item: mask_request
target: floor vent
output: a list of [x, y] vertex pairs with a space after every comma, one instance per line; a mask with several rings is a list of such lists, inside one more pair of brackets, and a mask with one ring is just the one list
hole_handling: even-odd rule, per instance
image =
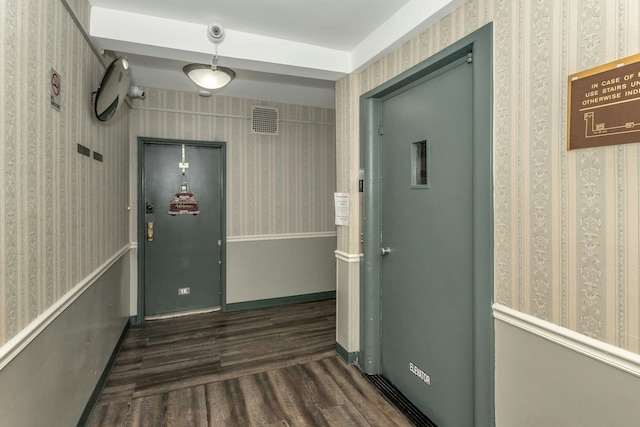
[[256, 106], [252, 106], [251, 111], [251, 133], [265, 135], [278, 135], [279, 113], [278, 108]]
[[436, 425], [403, 395], [400, 391], [381, 375], [367, 375], [363, 373], [365, 377], [393, 404], [402, 412], [406, 415], [409, 420], [416, 426], [421, 427], [437, 427]]

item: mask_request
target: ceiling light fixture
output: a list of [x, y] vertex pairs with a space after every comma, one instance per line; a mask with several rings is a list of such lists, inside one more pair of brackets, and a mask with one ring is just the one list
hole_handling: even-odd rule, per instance
[[203, 89], [210, 90], [216, 90], [221, 89], [231, 82], [235, 77], [235, 72], [229, 68], [217, 65], [218, 59], [217, 47], [224, 39], [224, 30], [221, 24], [217, 23], [213, 23], [209, 25], [207, 32], [208, 38], [215, 46], [215, 52], [210, 65], [202, 64], [189, 64], [183, 67], [183, 71], [195, 85]]
[[235, 72], [228, 68], [215, 65], [197, 64], [189, 64], [183, 67], [184, 72], [192, 82], [201, 88], [209, 90], [213, 90], [220, 89], [224, 87], [235, 78]]

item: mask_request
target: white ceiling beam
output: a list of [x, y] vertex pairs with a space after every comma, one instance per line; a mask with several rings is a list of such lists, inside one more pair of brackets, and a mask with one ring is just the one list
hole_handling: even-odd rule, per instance
[[[214, 45], [207, 39], [207, 26], [193, 23], [97, 7], [93, 7], [91, 11], [90, 34], [100, 49], [127, 52], [148, 56], [155, 56], [179, 61], [209, 63], [214, 52]], [[350, 53], [343, 51], [226, 29], [225, 41], [217, 47], [221, 65], [259, 71], [319, 79], [336, 80], [350, 72]]]
[[[462, 4], [465, 0], [411, 0], [349, 52], [233, 30], [227, 28], [225, 40], [218, 48], [219, 64], [239, 70], [245, 70], [307, 78], [335, 81], [349, 73], [359, 71], [398, 47]], [[216, 47], [206, 37], [207, 26], [200, 24], [98, 7], [93, 7], [91, 11], [90, 34], [100, 49], [188, 63], [209, 63]], [[181, 73], [179, 63], [174, 72]]]

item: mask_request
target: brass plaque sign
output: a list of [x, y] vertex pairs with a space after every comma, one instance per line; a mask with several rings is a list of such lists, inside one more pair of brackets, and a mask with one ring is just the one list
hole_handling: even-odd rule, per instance
[[595, 147], [640, 142], [640, 54], [629, 57], [568, 76], [568, 130], [567, 149]]

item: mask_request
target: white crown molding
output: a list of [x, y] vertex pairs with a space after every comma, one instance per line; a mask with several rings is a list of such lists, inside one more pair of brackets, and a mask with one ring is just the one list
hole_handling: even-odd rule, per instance
[[12, 360], [48, 326], [90, 287], [112, 266], [125, 254], [130, 250], [130, 244], [127, 244], [115, 254], [51, 306], [0, 348], [0, 371]]
[[640, 355], [586, 336], [571, 330], [537, 318], [496, 303], [492, 306], [494, 318], [531, 333], [603, 363], [640, 378]]

